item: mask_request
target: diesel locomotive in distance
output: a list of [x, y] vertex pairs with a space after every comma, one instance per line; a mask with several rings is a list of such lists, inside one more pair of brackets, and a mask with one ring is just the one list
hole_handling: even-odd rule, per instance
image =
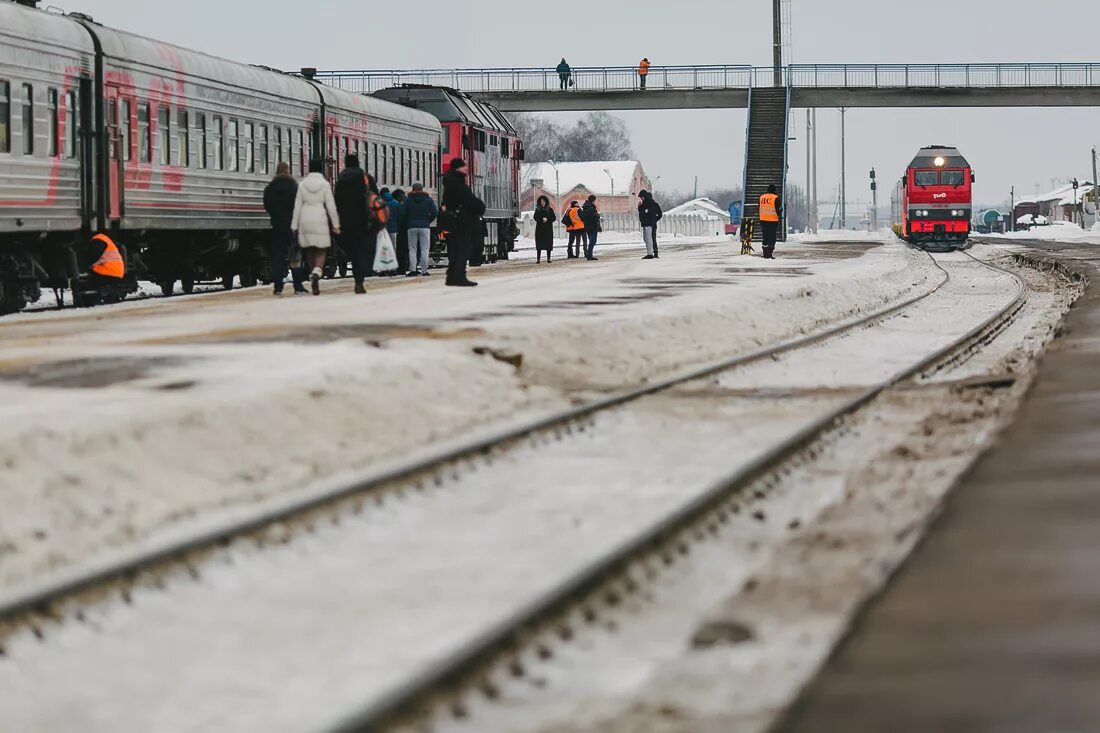
[[897, 236], [912, 245], [927, 249], [951, 249], [964, 246], [970, 235], [971, 225], [973, 172], [968, 162], [956, 148], [933, 145], [921, 149], [906, 169], [893, 194], [891, 204], [893, 230]]

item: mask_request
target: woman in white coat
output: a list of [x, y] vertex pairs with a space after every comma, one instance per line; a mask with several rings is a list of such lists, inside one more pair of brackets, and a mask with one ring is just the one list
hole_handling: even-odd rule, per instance
[[291, 227], [297, 234], [299, 243], [306, 265], [313, 267], [310, 276], [313, 295], [320, 295], [319, 285], [327, 252], [331, 245], [330, 229], [340, 235], [340, 223], [331, 187], [323, 175], [323, 160], [312, 160], [309, 164], [309, 173], [298, 185]]

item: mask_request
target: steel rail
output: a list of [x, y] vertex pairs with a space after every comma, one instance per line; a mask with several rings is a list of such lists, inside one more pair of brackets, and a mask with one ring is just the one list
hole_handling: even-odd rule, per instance
[[0, 598], [0, 630], [20, 618], [49, 613], [53, 605], [84, 592], [95, 590], [113, 583], [133, 580], [139, 574], [186, 558], [189, 554], [223, 545], [234, 539], [358, 495], [368, 495], [395, 483], [436, 470], [450, 463], [477, 457], [541, 431], [562, 427], [595, 414], [703, 377], [810, 345], [891, 316], [936, 293], [949, 281], [949, 275], [940, 267], [945, 276], [929, 290], [823, 330], [685, 371], [647, 385], [626, 390], [573, 407], [492, 432], [475, 439], [446, 447], [387, 469], [324, 485], [320, 489], [265, 506], [262, 510], [213, 522], [194, 532], [61, 571], [43, 580], [17, 588]]
[[[746, 487], [775, 469], [795, 453], [806, 448], [841, 420], [873, 401], [887, 390], [923, 371], [996, 326], [999, 321], [1014, 312], [1027, 296], [1026, 282], [1016, 274], [968, 255], [976, 262], [1011, 275], [1017, 282], [1018, 290], [1012, 301], [955, 340], [858, 395], [774, 446], [767, 452], [722, 479], [694, 499], [612, 550], [473, 640], [421, 675], [403, 684], [381, 699], [350, 715], [329, 729], [329, 733], [380, 733], [395, 725], [409, 723], [424, 712], [421, 708], [425, 702], [439, 695], [459, 694], [503, 657], [525, 648], [527, 640], [601, 589], [609, 581], [621, 576], [643, 557], [660, 549], [741, 492]], [[937, 289], [951, 277], [937, 261], [946, 277]]]

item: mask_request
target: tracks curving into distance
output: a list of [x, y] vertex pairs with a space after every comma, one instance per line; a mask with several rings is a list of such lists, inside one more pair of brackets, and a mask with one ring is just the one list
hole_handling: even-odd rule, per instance
[[[791, 457], [809, 448], [854, 412], [900, 382], [930, 370], [969, 347], [992, 339], [1020, 308], [1026, 295], [1026, 285], [1016, 274], [963, 253], [980, 264], [1011, 275], [1019, 286], [1012, 301], [952, 343], [849, 399], [711, 487], [532, 602], [421, 675], [348, 717], [334, 731], [376, 731], [419, 718], [425, 709], [444, 703], [461, 714], [461, 696], [472, 687], [485, 683], [487, 671], [519, 653], [571, 610], [584, 607], [597, 593], [608, 602], [639, 585], [632, 572], [644, 558], [687, 552], [682, 537], [699, 525], [722, 521], [731, 499], [751, 483], [782, 466]], [[393, 469], [331, 485], [256, 512], [220, 522], [195, 533], [78, 568], [0, 600], [0, 635], [29, 625], [40, 637], [45, 624], [75, 613], [79, 619], [82, 605], [118, 595], [128, 599], [131, 588], [146, 574], [180, 565], [189, 566], [201, 555], [243, 537], [260, 534], [266, 528], [332, 509], [345, 500], [356, 501], [437, 474], [444, 467], [513, 447], [533, 434], [569, 430], [600, 412], [746, 364], [803, 348], [894, 316], [941, 290], [951, 277], [947, 270], [931, 259], [944, 275], [935, 285], [921, 293], [821, 331], [690, 370], [646, 386], [621, 392], [410, 461]]]

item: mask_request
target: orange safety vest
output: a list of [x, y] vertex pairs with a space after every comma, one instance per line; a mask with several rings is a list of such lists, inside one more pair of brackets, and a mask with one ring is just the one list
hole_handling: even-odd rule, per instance
[[101, 241], [105, 246], [103, 253], [97, 261], [91, 267], [92, 272], [102, 276], [121, 279], [125, 276], [125, 263], [120, 251], [117, 246], [107, 235], [101, 233], [93, 236], [91, 241]]
[[575, 207], [568, 210], [568, 214], [570, 222], [567, 226], [567, 231], [576, 231], [584, 229], [584, 224], [580, 215], [580, 208]]
[[639, 65], [638, 72], [640, 76], [647, 76], [650, 65], [650, 61], [642, 60]]
[[776, 205], [778, 200], [778, 195], [770, 193], [765, 193], [760, 197], [759, 204], [759, 219], [763, 222], [779, 222], [779, 218]]

